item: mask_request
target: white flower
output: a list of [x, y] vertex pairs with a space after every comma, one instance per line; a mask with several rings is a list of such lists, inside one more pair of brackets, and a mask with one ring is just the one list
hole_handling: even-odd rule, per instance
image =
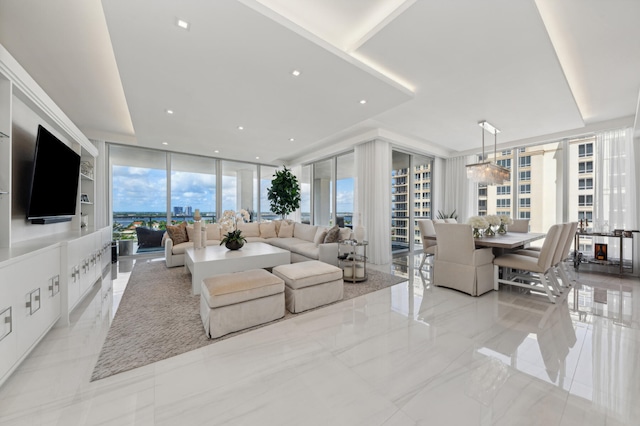
[[481, 229], [485, 228], [489, 226], [489, 224], [485, 218], [486, 217], [480, 216], [474, 216], [469, 218], [468, 222], [472, 227], [473, 228], [477, 228]]
[[513, 224], [513, 220], [509, 216], [505, 215], [499, 215], [499, 216], [501, 223], [502, 224], [509, 225]]
[[500, 217], [496, 215], [488, 215], [486, 216], [485, 216], [487, 223], [492, 226], [496, 226], [500, 225], [501, 221]]
[[250, 215], [245, 209], [241, 209], [238, 213], [232, 210], [225, 210], [222, 215], [221, 219], [218, 222], [226, 233], [234, 231], [237, 229], [237, 224], [251, 221], [250, 220]]

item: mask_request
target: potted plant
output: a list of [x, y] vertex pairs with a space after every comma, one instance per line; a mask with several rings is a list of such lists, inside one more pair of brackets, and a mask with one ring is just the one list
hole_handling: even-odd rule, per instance
[[243, 247], [244, 243], [246, 242], [246, 238], [242, 234], [241, 230], [236, 230], [228, 232], [221, 241], [220, 245], [225, 244], [226, 247], [231, 250], [237, 250]]
[[243, 247], [244, 243], [246, 242], [246, 238], [242, 234], [241, 230], [237, 229], [238, 222], [242, 223], [250, 220], [250, 215], [246, 210], [242, 209], [236, 213], [235, 211], [229, 210], [224, 211], [221, 219], [219, 223], [227, 232], [221, 240], [220, 245], [225, 244], [226, 247], [231, 250], [237, 250]]
[[268, 198], [270, 202], [270, 208], [272, 212], [281, 215], [282, 219], [287, 215], [298, 209], [301, 201], [300, 186], [296, 176], [285, 166], [283, 170], [276, 170], [271, 186], [268, 190]]

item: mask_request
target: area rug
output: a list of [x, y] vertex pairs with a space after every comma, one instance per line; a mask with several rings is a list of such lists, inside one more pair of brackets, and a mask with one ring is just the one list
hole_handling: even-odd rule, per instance
[[[191, 295], [191, 275], [181, 267], [167, 268], [163, 262], [150, 262], [138, 261], [135, 265], [97, 361], [91, 380], [97, 380], [184, 353], [234, 336], [250, 330], [244, 330], [215, 339], [208, 339], [205, 334], [199, 313], [199, 296]], [[404, 278], [373, 270], [368, 270], [368, 280], [357, 284], [344, 283], [344, 301], [406, 281]], [[287, 312], [285, 317], [273, 322], [285, 320], [304, 313], [294, 314]]]

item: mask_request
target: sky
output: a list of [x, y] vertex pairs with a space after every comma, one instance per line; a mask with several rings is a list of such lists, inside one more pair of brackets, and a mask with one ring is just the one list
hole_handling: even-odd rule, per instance
[[[166, 170], [113, 165], [113, 212], [166, 212]], [[198, 208], [203, 212], [210, 212], [215, 210], [215, 175], [175, 171], [171, 175], [172, 195], [171, 207], [185, 207], [190, 206], [194, 209]], [[342, 179], [337, 182], [337, 212], [353, 212], [353, 179]], [[222, 183], [222, 210], [236, 210], [237, 179], [233, 176], [225, 176]], [[261, 195], [261, 204], [263, 212], [269, 210], [266, 188]], [[308, 191], [303, 191], [302, 206], [309, 206], [309, 196]], [[270, 180], [263, 180], [262, 185], [267, 188]], [[253, 206], [242, 206], [239, 208], [247, 208]]]

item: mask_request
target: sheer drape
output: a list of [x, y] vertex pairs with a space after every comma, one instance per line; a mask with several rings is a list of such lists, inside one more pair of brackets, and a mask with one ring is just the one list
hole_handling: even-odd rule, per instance
[[[610, 230], [619, 229], [629, 230], [638, 228], [638, 221], [636, 209], [635, 162], [633, 139], [633, 132], [631, 128], [626, 128], [596, 134], [596, 140], [594, 150], [595, 157], [594, 168], [594, 210], [593, 219], [601, 222], [608, 221]], [[619, 253], [619, 242], [614, 239], [609, 241], [609, 253]], [[625, 247], [625, 253], [624, 258], [630, 259], [629, 247]], [[634, 268], [638, 267], [638, 255], [634, 254]], [[637, 253], [637, 238], [634, 238], [636, 245], [633, 252]]]
[[477, 185], [467, 178], [466, 165], [476, 162], [476, 156], [463, 156], [459, 157], [446, 159], [444, 187], [444, 213], [450, 213], [455, 209], [458, 216], [458, 222], [466, 222], [470, 216], [477, 214]]
[[627, 128], [599, 133], [596, 136], [594, 174], [594, 220], [608, 221], [610, 229], [638, 229], [637, 211], [635, 211], [636, 203], [635, 172], [635, 163], [633, 140], [633, 133], [631, 128]]
[[391, 148], [389, 143], [383, 141], [375, 140], [355, 147], [356, 180], [355, 185], [355, 209], [354, 220], [360, 218], [363, 222], [355, 224], [364, 226], [369, 244], [367, 251], [370, 262], [374, 264], [383, 264], [391, 262]]

